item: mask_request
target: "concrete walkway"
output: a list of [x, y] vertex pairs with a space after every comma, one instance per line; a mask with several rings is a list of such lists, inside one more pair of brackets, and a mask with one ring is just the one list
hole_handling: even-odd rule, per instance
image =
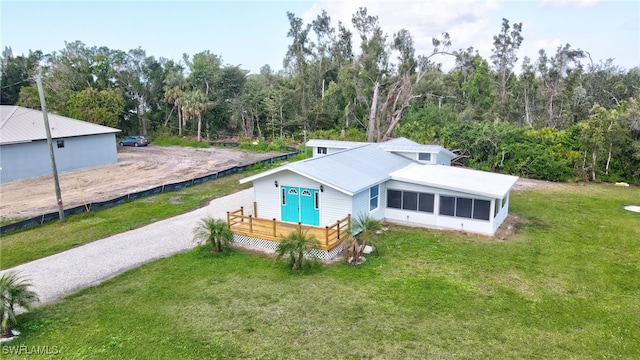
[[32, 289], [40, 296], [40, 304], [53, 302], [81, 289], [97, 284], [142, 264], [188, 250], [196, 246], [193, 240], [192, 232], [200, 218], [207, 216], [226, 220], [226, 212], [236, 210], [243, 206], [247, 209], [252, 209], [253, 189], [247, 189], [234, 194], [213, 200], [205, 207], [133, 230], [122, 233], [53, 255], [1, 271], [0, 274], [13, 271], [31, 281]]

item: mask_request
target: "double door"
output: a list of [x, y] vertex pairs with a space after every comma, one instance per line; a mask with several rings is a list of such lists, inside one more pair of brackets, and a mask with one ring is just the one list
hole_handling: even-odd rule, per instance
[[319, 199], [319, 189], [306, 188], [287, 186], [281, 186], [281, 217], [282, 221], [287, 222], [301, 223], [306, 225], [319, 226], [320, 222]]

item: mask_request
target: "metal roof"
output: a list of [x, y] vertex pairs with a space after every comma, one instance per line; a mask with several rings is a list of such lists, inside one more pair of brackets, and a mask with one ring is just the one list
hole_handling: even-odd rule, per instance
[[282, 166], [241, 180], [241, 183], [250, 182], [265, 176], [288, 170], [329, 186], [348, 195], [352, 195], [390, 178], [390, 172], [403, 168], [412, 163], [410, 159], [384, 151], [374, 144], [368, 144], [323, 156], [311, 158]]
[[411, 145], [399, 144], [401, 145], [395, 144], [382, 143], [378, 146], [386, 151], [397, 152], [405, 152], [428, 153], [443, 153], [449, 156], [449, 157], [453, 158], [457, 155], [441, 146], [437, 145], [423, 145], [419, 144]]
[[511, 189], [519, 178], [514, 176], [469, 169], [465, 168], [439, 165], [426, 165], [412, 164], [404, 168], [391, 173], [391, 179], [401, 181], [429, 186], [483, 196], [494, 198], [503, 198]]
[[394, 152], [394, 151], [405, 152], [414, 152], [443, 153], [454, 159], [456, 154], [438, 145], [423, 145], [402, 137], [379, 143], [358, 142], [348, 141], [333, 140], [311, 139], [305, 144], [310, 147], [325, 147], [347, 149], [361, 146], [369, 144], [373, 144], [384, 150]]
[[368, 144], [369, 143], [363, 142], [332, 140], [314, 139], [310, 139], [312, 140], [307, 141], [306, 146], [313, 147], [321, 147], [342, 148], [346, 149], [361, 146]]
[[[2, 105], [0, 108], [0, 144], [5, 144], [22, 143], [46, 139], [46, 131], [44, 125], [43, 115], [42, 111], [16, 106]], [[101, 134], [121, 132], [120, 130], [113, 128], [74, 119], [50, 113], [48, 113], [48, 117], [52, 138], [56, 139]]]

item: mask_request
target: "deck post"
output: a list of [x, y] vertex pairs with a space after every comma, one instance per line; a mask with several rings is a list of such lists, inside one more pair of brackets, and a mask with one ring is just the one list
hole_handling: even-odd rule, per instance
[[349, 235], [351, 235], [351, 214], [348, 214], [347, 219], [348, 224], [347, 227]]
[[336, 221], [337, 237], [337, 239], [338, 239], [342, 238], [340, 236], [340, 221], [338, 221], [340, 220]]
[[327, 226], [325, 226], [325, 243], [328, 249], [329, 243], [329, 227]]
[[243, 216], [244, 216], [243, 206], [241, 206], [240, 209], [240, 215]]
[[253, 226], [252, 215], [250, 215], [248, 216], [249, 220], [249, 223], [250, 233], [253, 233]]
[[257, 208], [257, 202], [254, 201], [253, 204], [253, 213], [254, 217], [258, 217]]
[[301, 233], [302, 233], [302, 229], [301, 222], [298, 222], [298, 232]]
[[226, 212], [227, 216], [227, 223], [229, 230], [231, 227], [230, 216], [230, 212], [228, 211]]
[[277, 223], [276, 218], [273, 218], [273, 236], [275, 239], [277, 232]]

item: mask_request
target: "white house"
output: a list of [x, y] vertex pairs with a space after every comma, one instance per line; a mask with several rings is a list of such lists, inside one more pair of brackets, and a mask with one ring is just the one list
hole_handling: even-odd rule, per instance
[[[241, 183], [252, 182], [254, 191], [254, 217], [295, 224], [328, 229], [349, 215], [355, 217], [366, 215], [379, 220], [413, 226], [466, 231], [492, 236], [508, 214], [509, 194], [518, 177], [449, 166], [455, 154], [439, 146], [418, 144], [403, 137], [382, 143], [367, 143], [318, 140], [311, 140], [306, 144], [313, 148], [314, 157], [289, 164], [240, 180]], [[328, 239], [326, 248], [331, 248]]]
[[[0, 110], [0, 182], [6, 182], [26, 178], [52, 174], [49, 152], [43, 118], [43, 112], [18, 106], [1, 105]], [[117, 151], [115, 135], [120, 130], [53, 114], [48, 114], [57, 170], [61, 172], [115, 163], [117, 162]]]

